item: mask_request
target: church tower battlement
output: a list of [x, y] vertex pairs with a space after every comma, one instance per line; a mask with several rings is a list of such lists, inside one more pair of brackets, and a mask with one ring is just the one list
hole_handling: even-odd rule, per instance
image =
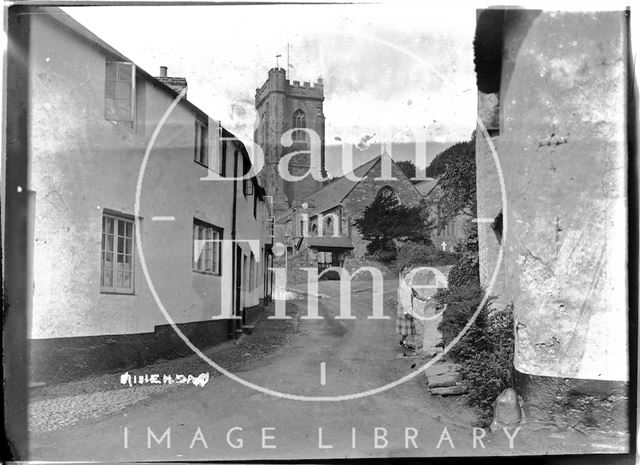
[[[322, 183], [309, 176], [302, 181], [292, 182], [283, 180], [278, 172], [278, 163], [282, 157], [292, 152], [309, 150], [309, 136], [301, 131], [292, 133], [293, 143], [292, 147], [283, 147], [281, 140], [283, 133], [291, 129], [306, 128], [313, 130], [319, 136], [321, 143], [321, 170], [325, 174], [325, 119], [323, 111], [324, 87], [321, 77], [314, 83], [294, 81], [290, 82], [287, 78], [285, 70], [280, 67], [269, 69], [268, 78], [260, 88], [256, 89], [255, 106], [259, 119], [259, 124], [254, 134], [254, 142], [262, 148], [265, 158], [265, 165], [260, 174], [260, 184], [266, 187], [267, 195], [273, 196], [274, 212], [281, 212], [285, 210], [322, 187]], [[295, 156], [288, 165], [292, 175], [301, 175], [307, 172], [310, 166], [310, 157], [308, 153]]]

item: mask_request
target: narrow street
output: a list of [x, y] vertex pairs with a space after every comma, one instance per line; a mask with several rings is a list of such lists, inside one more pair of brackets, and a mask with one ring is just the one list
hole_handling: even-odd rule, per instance
[[[32, 460], [185, 460], [419, 456], [502, 454], [531, 452], [532, 438], [524, 433], [516, 437], [514, 450], [510, 451], [508, 439], [502, 432], [488, 433], [474, 450], [473, 429], [475, 417], [460, 397], [442, 398], [428, 395], [423, 374], [395, 388], [360, 399], [327, 402], [288, 400], [253, 390], [224, 376], [215, 376], [205, 387], [185, 385], [108, 414], [49, 431], [33, 432], [31, 441]], [[384, 295], [386, 320], [368, 320], [371, 310], [371, 282], [353, 282], [352, 303], [353, 320], [335, 320], [339, 305], [338, 282], [320, 282], [319, 314], [325, 318], [321, 320], [304, 319], [306, 309], [304, 300], [294, 301], [298, 313], [287, 327], [292, 333], [280, 347], [265, 357], [254, 360], [250, 356], [233, 371], [243, 379], [272, 390], [303, 396], [336, 396], [356, 393], [382, 386], [409, 373], [413, 364], [425, 362], [418, 358], [397, 358], [401, 352], [394, 330], [396, 281], [385, 283]], [[128, 390], [163, 388], [155, 386], [117, 386], [112, 395]], [[259, 328], [283, 322], [263, 319], [253, 335], [245, 336], [246, 341], [259, 336]], [[149, 428], [159, 440], [169, 427], [170, 432], [159, 445], [149, 435]], [[202, 371], [215, 371], [201, 364], [196, 372], [184, 372], [196, 376]], [[559, 446], [566, 450], [566, 438], [555, 436]], [[552, 442], [547, 437], [546, 450], [553, 450]], [[326, 369], [325, 379], [320, 375], [323, 362]], [[143, 368], [140, 373], [154, 373]], [[450, 438], [440, 440], [447, 432]]]
[[533, 456], [637, 453], [637, 305], [637, 218], [638, 81], [638, 21], [630, 6], [533, 8], [528, 6], [409, 2], [162, 2], [95, 2], [5, 2], [5, 139], [1, 179], [3, 354], [6, 462], [97, 463], [274, 463], [338, 459]]

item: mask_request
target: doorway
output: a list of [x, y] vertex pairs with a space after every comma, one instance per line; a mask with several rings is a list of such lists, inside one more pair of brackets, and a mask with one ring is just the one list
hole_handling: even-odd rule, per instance
[[243, 266], [242, 257], [243, 259], [242, 249], [236, 245], [236, 258], [235, 287], [234, 310], [234, 317], [242, 316], [242, 286]]

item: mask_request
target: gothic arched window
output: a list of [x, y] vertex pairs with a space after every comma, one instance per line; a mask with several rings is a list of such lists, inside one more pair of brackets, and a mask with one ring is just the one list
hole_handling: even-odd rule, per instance
[[334, 222], [332, 218], [333, 217], [328, 217], [326, 223], [326, 234], [330, 235], [334, 235], [335, 233], [334, 226]]
[[377, 194], [377, 198], [387, 198], [394, 199], [397, 204], [399, 205], [402, 203], [400, 198], [396, 191], [390, 186], [389, 187], [388, 185], [383, 187], [379, 190]]
[[[306, 128], [306, 120], [305, 113], [301, 110], [297, 110], [293, 115], [293, 126], [292, 124], [293, 129], [302, 128]], [[306, 133], [302, 131], [293, 131], [292, 137], [294, 141], [306, 141]]]

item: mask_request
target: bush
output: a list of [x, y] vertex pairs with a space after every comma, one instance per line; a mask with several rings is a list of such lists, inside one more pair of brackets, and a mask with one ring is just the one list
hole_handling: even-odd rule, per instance
[[[490, 313], [491, 297], [482, 308], [475, 321], [460, 340], [448, 351], [448, 356], [462, 366], [461, 373], [469, 388], [468, 403], [479, 410], [481, 423], [486, 426], [490, 421], [493, 411], [493, 404], [496, 398], [505, 388], [513, 386], [513, 348], [514, 342], [512, 309], [508, 308], [501, 312]], [[473, 260], [469, 260], [457, 266], [459, 283], [440, 292], [436, 297], [440, 303], [447, 305], [438, 328], [442, 333], [445, 346], [449, 344], [462, 330], [476, 311], [484, 295], [484, 291], [480, 285], [476, 275], [473, 271]]]
[[420, 266], [437, 266], [452, 265], [458, 262], [461, 256], [459, 253], [446, 252], [439, 250], [432, 244], [424, 244], [412, 242], [407, 242], [402, 245], [397, 252], [397, 256], [394, 267], [398, 272], [406, 267], [410, 268]]
[[512, 309], [509, 307], [503, 311], [488, 317], [488, 323], [485, 330], [486, 335], [487, 349], [472, 355], [462, 363], [462, 374], [469, 386], [468, 403], [478, 409], [480, 413], [480, 419], [483, 426], [488, 425], [492, 420], [494, 401], [503, 390], [514, 385], [513, 350], [514, 345], [513, 318]]
[[473, 253], [465, 253], [450, 271], [448, 278], [448, 284], [450, 289], [462, 286], [468, 283], [476, 283], [479, 287], [479, 263], [477, 254]]
[[[469, 387], [469, 393], [467, 399], [468, 404], [474, 407], [478, 410], [479, 414], [480, 425], [484, 427], [489, 425], [492, 420], [495, 400], [502, 391], [507, 388], [513, 386], [513, 370], [510, 366], [511, 360], [506, 360], [502, 353], [484, 352], [473, 355], [462, 367], [461, 372]], [[474, 380], [470, 383], [468, 380]]]
[[[437, 330], [443, 334], [443, 342], [445, 346], [449, 345], [460, 333], [475, 312], [483, 296], [484, 292], [479, 283], [470, 282], [463, 285], [447, 289], [439, 292], [436, 297], [439, 303], [447, 306]], [[449, 357], [455, 361], [462, 363], [470, 356], [481, 350], [487, 350], [485, 334], [487, 308], [485, 307], [478, 316], [476, 320], [461, 339], [448, 353]]]
[[387, 249], [385, 250], [378, 250], [373, 254], [373, 258], [378, 261], [380, 262], [389, 264], [395, 260], [397, 253], [396, 251]]
[[395, 244], [392, 240], [375, 240], [367, 244], [367, 250], [371, 256], [372, 255], [374, 259], [383, 263], [391, 263], [396, 259], [397, 255], [397, 248]]
[[[443, 336], [443, 340], [445, 347], [457, 336], [476, 310], [484, 295], [484, 289], [480, 286], [477, 255], [473, 253], [465, 253], [453, 267], [450, 271], [448, 277], [448, 287], [440, 291], [435, 295], [435, 299], [442, 305], [448, 306], [438, 327]], [[456, 361], [462, 361], [469, 353], [473, 353], [477, 348], [482, 346], [483, 337], [482, 332], [485, 323], [483, 319], [487, 311], [483, 311], [478, 317], [474, 325], [469, 330], [465, 337], [449, 352], [449, 356]], [[477, 342], [469, 345], [464, 342], [470, 338]]]
[[457, 252], [474, 252], [477, 256], [478, 250], [478, 238], [477, 223], [470, 221], [466, 221], [463, 225], [464, 237], [466, 238], [462, 241], [460, 241], [455, 245], [454, 250]]

